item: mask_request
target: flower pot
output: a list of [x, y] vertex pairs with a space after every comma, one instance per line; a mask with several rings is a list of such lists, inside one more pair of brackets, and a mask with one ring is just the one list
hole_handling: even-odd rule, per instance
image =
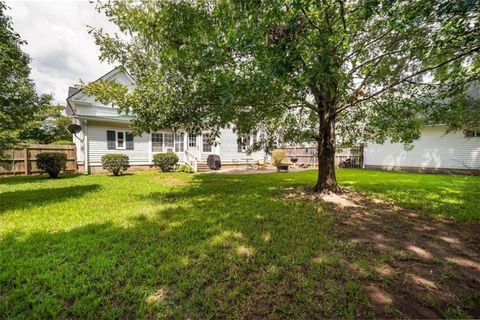
[[287, 165], [278, 165], [277, 168], [277, 172], [287, 172], [289, 168], [289, 166]]

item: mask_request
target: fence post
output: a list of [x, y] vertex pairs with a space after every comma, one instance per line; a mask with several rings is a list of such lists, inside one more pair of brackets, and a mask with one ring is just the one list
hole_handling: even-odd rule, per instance
[[28, 147], [26, 147], [23, 149], [24, 167], [25, 175], [29, 175], [29, 158]]

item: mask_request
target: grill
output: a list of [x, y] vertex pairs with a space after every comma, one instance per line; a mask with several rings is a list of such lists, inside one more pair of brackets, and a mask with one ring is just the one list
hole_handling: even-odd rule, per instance
[[211, 154], [207, 158], [207, 163], [210, 169], [215, 170], [219, 170], [221, 167], [221, 163], [220, 156]]

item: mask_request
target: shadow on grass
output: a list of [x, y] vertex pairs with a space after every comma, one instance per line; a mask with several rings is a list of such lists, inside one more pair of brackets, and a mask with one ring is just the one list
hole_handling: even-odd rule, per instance
[[96, 184], [92, 184], [90, 185], [83, 185], [55, 188], [46, 188], [30, 190], [22, 190], [0, 193], [0, 213], [10, 210], [24, 209], [35, 206], [35, 207], [40, 206], [54, 202], [59, 202], [66, 201], [73, 198], [79, 198], [90, 192], [92, 192], [100, 188], [100, 185]]
[[[324, 214], [324, 205], [301, 200], [287, 201], [279, 198], [279, 192], [286, 187], [311, 184], [311, 178], [302, 172], [297, 176], [275, 174], [254, 176], [195, 175], [189, 184], [175, 186], [164, 192], [152, 192], [146, 195], [138, 195], [138, 201], [147, 207], [156, 209], [146, 214], [130, 217], [128, 228], [108, 223], [94, 224], [55, 233], [41, 232], [26, 236], [10, 234], [0, 240], [0, 265], [4, 266], [0, 278], [0, 317], [109, 318], [364, 318], [373, 316], [372, 305], [383, 297], [363, 286], [365, 280], [372, 280], [370, 275], [355, 267], [366, 265], [372, 269], [384, 264], [386, 260], [369, 246], [353, 245], [350, 241], [359, 238], [359, 234], [343, 234], [340, 239], [331, 230], [344, 227], [334, 214]], [[388, 284], [400, 279], [388, 274], [376, 274]], [[392, 296], [393, 301], [384, 305], [384, 309], [395, 308], [396, 297]], [[388, 226], [389, 222], [379, 217], [374, 220]], [[452, 297], [452, 308], [460, 303]], [[366, 225], [361, 221], [357, 232]]]
[[[0, 185], [18, 185], [22, 184], [35, 183], [47, 180], [50, 180], [47, 174], [37, 174], [39, 175], [23, 176], [0, 176]], [[83, 176], [83, 174], [65, 173], [67, 174], [62, 174], [55, 180], [59, 180], [72, 179]]]
[[[11, 234], [0, 241], [0, 263], [5, 267], [0, 277], [1, 289], [0, 317], [20, 316], [118, 318], [190, 317], [194, 318], [229, 317], [239, 318], [262, 317], [268, 313], [279, 316], [312, 316], [321, 311], [321, 306], [315, 303], [316, 288], [322, 275], [321, 270], [313, 272], [308, 267], [311, 257], [326, 240], [322, 231], [328, 224], [328, 220], [318, 214], [312, 214], [314, 206], [298, 203], [277, 201], [266, 187], [258, 190], [260, 182], [251, 185], [245, 177], [209, 177], [197, 176], [190, 185], [182, 186], [164, 194], [154, 193], [138, 200], [154, 205], [165, 199], [176, 199], [152, 214], [132, 216], [129, 228], [108, 224], [94, 224], [62, 232], [49, 233], [43, 232], [26, 236]], [[348, 312], [347, 306], [358, 302], [335, 302], [332, 295], [329, 302], [337, 305], [338, 312]]]
[[382, 171], [376, 170], [367, 170], [346, 169], [337, 171], [341, 186], [352, 187], [358, 190], [373, 193], [385, 199], [393, 200], [398, 205], [408, 208], [420, 210], [425, 214], [439, 214], [457, 219], [461, 221], [479, 221], [478, 208], [480, 204], [480, 178], [473, 176], [430, 174], [423, 173], [419, 174]]

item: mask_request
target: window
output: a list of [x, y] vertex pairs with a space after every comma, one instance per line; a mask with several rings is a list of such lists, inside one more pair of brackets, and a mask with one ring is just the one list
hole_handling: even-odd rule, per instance
[[203, 145], [203, 152], [212, 152], [212, 146], [209, 141], [209, 134], [204, 134], [202, 135]]
[[133, 150], [134, 148], [134, 144], [133, 133], [131, 132], [127, 132], [125, 133], [126, 141], [126, 149], [129, 150]]
[[164, 147], [165, 151], [173, 151], [174, 145], [174, 133], [164, 133]]
[[175, 151], [178, 152], [183, 152], [184, 150], [184, 132], [177, 132], [175, 135]]
[[188, 138], [188, 146], [191, 147], [196, 147], [197, 144], [196, 139], [197, 138], [195, 134], [189, 133]]
[[107, 130], [107, 149], [115, 149], [116, 147], [116, 132], [112, 130]]
[[[237, 140], [237, 151], [240, 152], [246, 152], [248, 148], [251, 144], [251, 138], [248, 134], [248, 136], [239, 136]], [[255, 136], [255, 140], [256, 142], [256, 138]]]
[[133, 150], [134, 148], [134, 137], [132, 132], [123, 131], [107, 130], [107, 149], [122, 149]]
[[152, 151], [155, 152], [163, 152], [163, 134], [161, 133], [153, 133], [151, 134], [152, 140]]
[[469, 138], [476, 137], [480, 137], [480, 130], [468, 130], [466, 131], [465, 132], [465, 137]]
[[125, 133], [122, 131], [117, 131], [117, 146], [116, 144], [117, 149], [125, 149]]

